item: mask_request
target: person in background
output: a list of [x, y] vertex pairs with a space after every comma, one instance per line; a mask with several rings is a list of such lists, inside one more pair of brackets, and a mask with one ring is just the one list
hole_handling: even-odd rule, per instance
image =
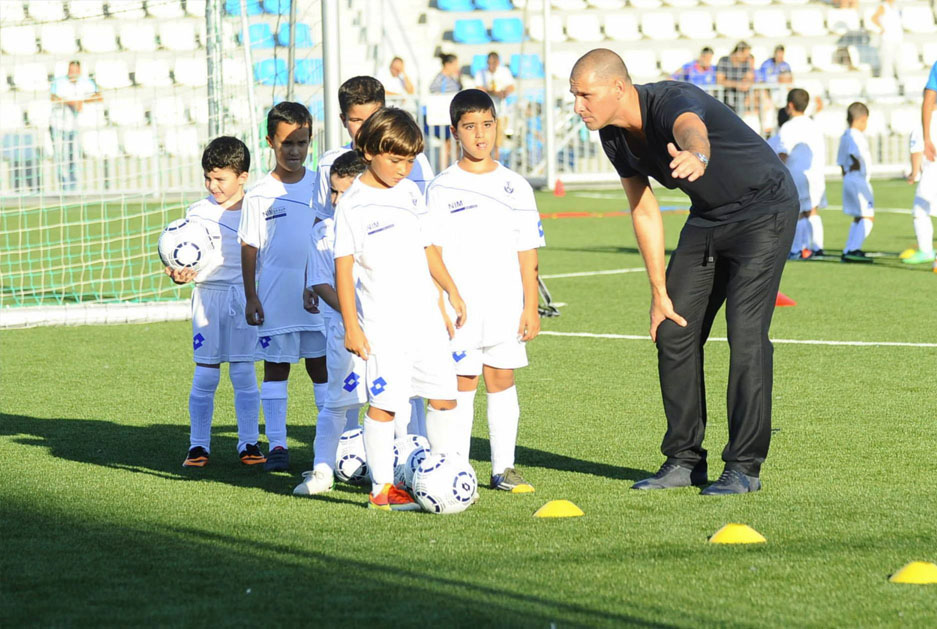
[[763, 62], [760, 67], [760, 72], [765, 83], [789, 83], [793, 82], [793, 77], [791, 67], [784, 59], [785, 55], [785, 48], [782, 44], [778, 44], [775, 48], [773, 57]]
[[[457, 55], [446, 53], [439, 54], [442, 66], [441, 70], [433, 80], [430, 86], [430, 94], [446, 94], [459, 92], [462, 88], [460, 77], [460, 67]], [[431, 127], [424, 127], [424, 133], [443, 140], [440, 158], [438, 165], [440, 170], [450, 165], [452, 150], [450, 144], [451, 133], [448, 125], [439, 125]]]
[[716, 69], [712, 63], [714, 50], [707, 46], [702, 49], [698, 58], [685, 64], [671, 75], [674, 80], [689, 82], [699, 86], [716, 85]]
[[497, 52], [492, 51], [488, 54], [486, 67], [478, 71], [474, 77], [477, 88], [487, 93], [494, 103], [497, 119], [496, 147], [500, 150], [504, 145], [505, 131], [508, 118], [504, 105], [506, 99], [515, 89], [514, 77], [509, 69], [500, 63], [500, 58]]
[[716, 67], [716, 83], [724, 88], [723, 102], [740, 115], [745, 113], [749, 106], [749, 99], [754, 81], [753, 63], [750, 45], [743, 41], [739, 41], [736, 45], [731, 54], [720, 59]]
[[80, 61], [74, 60], [69, 63], [66, 77], [59, 77], [54, 80], [51, 87], [51, 100], [55, 104], [50, 121], [50, 128], [57, 167], [57, 173], [61, 189], [65, 191], [74, 191], [77, 187], [77, 162], [79, 155], [79, 143], [77, 119], [85, 103], [101, 101], [101, 96], [94, 81], [82, 75]]
[[897, 77], [900, 69], [896, 63], [903, 39], [903, 29], [899, 10], [895, 5], [895, 0], [885, 0], [879, 4], [871, 18], [872, 23], [877, 27], [880, 36], [879, 51], [880, 66], [879, 77]]
[[404, 60], [400, 57], [394, 57], [387, 69], [383, 70], [378, 74], [377, 79], [384, 85], [386, 96], [393, 96], [412, 95], [416, 92], [414, 86], [404, 69]]

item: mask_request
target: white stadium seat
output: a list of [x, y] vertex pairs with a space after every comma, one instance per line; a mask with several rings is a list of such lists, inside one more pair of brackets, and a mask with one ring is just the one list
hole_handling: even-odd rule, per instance
[[108, 23], [90, 23], [82, 24], [80, 38], [82, 49], [87, 52], [100, 53], [114, 52], [118, 50], [118, 46], [116, 38], [116, 32], [113, 25]]
[[653, 81], [658, 79], [660, 75], [656, 53], [652, 50], [643, 49], [627, 51], [622, 55], [629, 70], [629, 74], [635, 78], [637, 82]]
[[937, 63], [937, 41], [929, 41], [922, 44], [921, 53], [924, 63], [927, 67], [931, 67], [935, 61]]
[[868, 119], [867, 127], [864, 133], [869, 137], [879, 136], [887, 133], [888, 127], [888, 118], [882, 112], [881, 108], [871, 107]]
[[659, 8], [662, 4], [661, 0], [630, 0], [630, 5], [635, 8], [648, 9], [652, 9]]
[[26, 112], [29, 126], [41, 129], [45, 129], [49, 127], [51, 116], [53, 103], [47, 98], [33, 101], [27, 105]]
[[3, 11], [0, 11], [0, 24], [7, 25], [17, 25], [23, 23], [26, 19], [25, 11], [22, 2], [11, 2], [3, 4]]
[[156, 36], [156, 32], [153, 23], [142, 21], [140, 22], [128, 22], [121, 24], [119, 34], [121, 47], [125, 50], [137, 52], [152, 52], [157, 49]]
[[622, 12], [618, 13], [612, 13], [605, 15], [603, 19], [604, 25], [604, 31], [606, 38], [616, 41], [637, 41], [642, 38], [636, 17], [633, 12]]
[[225, 85], [246, 85], [248, 80], [245, 65], [243, 59], [236, 59], [225, 58], [222, 63], [222, 67], [223, 81]]
[[580, 56], [577, 52], [569, 51], [560, 51], [551, 54], [552, 74], [554, 78], [561, 79], [568, 79], [573, 66]]
[[170, 68], [168, 62], [164, 59], [151, 59], [142, 57], [137, 59], [134, 72], [134, 79], [137, 85], [149, 87], [167, 87], [173, 84], [170, 74]]
[[120, 89], [132, 86], [129, 76], [129, 71], [126, 62], [120, 59], [113, 60], [101, 60], [96, 62], [94, 79], [100, 89]]
[[14, 85], [20, 90], [26, 92], [44, 92], [49, 90], [50, 86], [48, 78], [48, 71], [44, 63], [30, 62], [28, 63], [18, 63], [13, 67], [12, 80]]
[[588, 0], [589, 6], [597, 9], [606, 10], [615, 10], [624, 8], [626, 4], [626, 0]]
[[551, 5], [556, 9], [572, 11], [577, 10], [583, 10], [587, 7], [585, 0], [551, 0]]
[[107, 123], [104, 106], [98, 101], [93, 103], [85, 103], [82, 108], [77, 117], [77, 126], [81, 129], [94, 129], [106, 127]]
[[825, 25], [823, 13], [820, 9], [812, 7], [793, 9], [790, 14], [790, 22], [793, 32], [798, 35], [809, 36], [824, 36], [829, 33]]
[[226, 105], [226, 109], [229, 115], [239, 122], [250, 122], [250, 111], [247, 99], [241, 98], [239, 99], [235, 98], [228, 101]]
[[137, 99], [115, 99], [107, 101], [108, 116], [112, 124], [122, 127], [135, 127], [147, 125], [145, 109], [141, 101]]
[[174, 51], [191, 51], [198, 48], [198, 44], [195, 27], [191, 20], [184, 20], [180, 21], [172, 21], [162, 22], [159, 26], [159, 37], [162, 47]]
[[827, 80], [827, 90], [829, 97], [832, 102], [847, 105], [852, 102], [862, 99], [863, 82], [856, 77], [841, 77]]
[[676, 39], [678, 35], [675, 29], [673, 13], [669, 12], [648, 12], [641, 15], [641, 30], [645, 37], [655, 40], [669, 40]]
[[791, 43], [785, 46], [785, 60], [791, 67], [792, 73], [804, 73], [810, 71], [810, 65], [807, 50], [803, 45]]
[[919, 112], [924, 86], [928, 79], [928, 75], [926, 74], [906, 74], [901, 77], [901, 82], [904, 94], [907, 101], [916, 105]]
[[767, 6], [772, 4], [772, 0], [739, 0], [740, 4], [743, 4], [749, 6]]
[[[543, 15], [539, 14], [534, 14], [529, 16], [528, 25], [528, 33], [532, 40], [540, 42], [545, 40]], [[549, 33], [550, 41], [556, 43], [566, 41], [566, 36], [564, 30], [562, 17], [553, 13], [550, 20]]]
[[193, 123], [200, 124], [208, 124], [209, 120], [209, 106], [206, 97], [196, 97], [189, 101], [188, 111], [190, 119]]
[[164, 137], [164, 144], [166, 151], [169, 155], [181, 157], [195, 157], [199, 155], [200, 151], [198, 132], [194, 126], [188, 126], [168, 129]]
[[904, 98], [901, 96], [898, 81], [893, 77], [870, 77], [866, 78], [865, 91], [868, 100], [874, 103], [891, 104], [895, 104], [903, 102]]
[[829, 139], [840, 138], [846, 129], [846, 110], [839, 108], [826, 107], [821, 111], [814, 114], [813, 119], [821, 129], [825, 137]]
[[889, 125], [893, 132], [903, 135], [909, 134], [920, 126], [920, 108], [904, 106], [891, 109], [889, 120]]
[[[922, 63], [917, 45], [912, 41], [904, 41], [901, 45], [897, 61], [896, 62], [899, 69], [908, 72], [917, 70], [922, 67]], [[931, 64], [923, 64], [929, 69]]]
[[186, 0], [185, 5], [185, 10], [187, 15], [204, 19], [206, 14], [206, 0]]
[[186, 123], [185, 105], [181, 97], [176, 96], [157, 97], [153, 102], [151, 107], [152, 123], [162, 126], [178, 126]]
[[[40, 23], [45, 23], [58, 22], [65, 19], [65, 8], [63, 0], [29, 0], [27, 7], [27, 11], [33, 20]], [[9, 4], [5, 1], [4, 5]]]
[[185, 13], [179, 0], [147, 0], [146, 7], [147, 13], [151, 16], [163, 19], [169, 19], [183, 17]]
[[88, 130], [81, 134], [81, 144], [84, 154], [89, 157], [98, 158], [113, 158], [117, 157], [121, 154], [119, 146], [117, 130], [113, 129]]
[[0, 67], [0, 93], [9, 92], [10, 86], [7, 80], [8, 77], [5, 68]]
[[36, 54], [38, 50], [37, 43], [36, 31], [34, 27], [30, 25], [20, 26], [3, 27], [0, 31], [0, 48], [4, 52], [11, 55], [29, 55]]
[[207, 85], [207, 65], [205, 59], [201, 58], [194, 58], [180, 57], [175, 60], [173, 68], [173, 75], [176, 83], [187, 86], [196, 87], [202, 87]]
[[838, 47], [834, 44], [824, 44], [813, 45], [810, 50], [810, 57], [813, 68], [819, 71], [832, 72], [840, 72], [846, 69], [840, 64], [835, 62], [834, 58]]
[[0, 130], [7, 131], [20, 131], [24, 123], [22, 108], [18, 104], [12, 103], [4, 102], [0, 104]]
[[154, 131], [150, 128], [140, 128], [136, 129], [127, 129], [121, 134], [123, 152], [132, 157], [146, 158], [156, 155], [158, 148]]
[[73, 24], [69, 23], [52, 23], [48, 24], [43, 24], [40, 28], [40, 43], [41, 47], [45, 52], [53, 54], [69, 55], [77, 52], [79, 47], [76, 38], [76, 33]]
[[698, 6], [699, 3], [698, 0], [666, 0], [666, 4], [671, 7], [683, 9]]
[[814, 79], [805, 79], [795, 76], [795, 81], [791, 84], [791, 88], [796, 87], [803, 89], [808, 92], [811, 100], [814, 101], [818, 96], [822, 99], [826, 100], [826, 94], [825, 81]]
[[71, 0], [68, 4], [68, 10], [69, 16], [73, 19], [82, 19], [105, 18], [104, 4], [103, 0]]
[[143, 0], [108, 0], [107, 7], [109, 16], [121, 20], [140, 20], [146, 17], [143, 6]]
[[718, 7], [726, 7], [731, 6], [735, 4], [735, 0], [702, 0], [702, 3], [709, 6]]
[[780, 4], [791, 5], [803, 5], [808, 4], [809, 0], [774, 0]]
[[902, 24], [905, 30], [912, 33], [925, 34], [930, 34], [937, 31], [937, 25], [935, 25], [935, 16], [930, 6], [923, 5], [906, 5], [901, 7], [901, 12]]
[[699, 51], [688, 48], [673, 48], [669, 47], [660, 51], [660, 67], [663, 74], [671, 75], [679, 69], [685, 64], [697, 58]]
[[858, 12], [853, 9], [828, 9], [826, 23], [830, 32], [841, 35], [846, 33], [860, 30], [861, 26]]
[[570, 40], [582, 42], [598, 42], [604, 39], [597, 14], [591, 13], [585, 13], [581, 14], [572, 14], [566, 17], [566, 33]]
[[790, 36], [791, 32], [787, 25], [787, 20], [785, 12], [780, 9], [756, 9], [752, 14], [752, 23], [755, 33], [762, 36], [774, 38], [781, 38]]
[[679, 12], [679, 29], [681, 34], [685, 37], [692, 40], [707, 40], [714, 39], [716, 35], [713, 25], [712, 16], [711, 12], [707, 10], [688, 10]]
[[749, 19], [748, 12], [743, 9], [728, 9], [717, 12], [715, 23], [716, 32], [731, 39], [742, 39], [750, 37], [753, 33], [749, 25]]

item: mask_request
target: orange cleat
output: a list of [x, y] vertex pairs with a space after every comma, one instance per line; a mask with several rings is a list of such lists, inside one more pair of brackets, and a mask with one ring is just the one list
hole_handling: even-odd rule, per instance
[[420, 506], [415, 501], [407, 492], [391, 484], [385, 484], [380, 492], [377, 496], [370, 494], [368, 508], [388, 511], [411, 511], [420, 510]]

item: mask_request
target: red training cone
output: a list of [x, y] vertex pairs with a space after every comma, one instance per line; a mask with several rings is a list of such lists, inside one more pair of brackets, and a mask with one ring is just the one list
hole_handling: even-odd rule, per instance
[[794, 300], [778, 291], [776, 299], [776, 307], [790, 306], [794, 306], [797, 304]]
[[559, 197], [565, 197], [565, 186], [561, 180], [557, 179], [555, 183], [554, 196]]

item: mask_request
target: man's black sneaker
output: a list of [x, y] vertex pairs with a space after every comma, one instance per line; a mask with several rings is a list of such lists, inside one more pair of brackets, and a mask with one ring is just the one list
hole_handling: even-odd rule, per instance
[[264, 470], [268, 472], [279, 471], [289, 471], [289, 454], [287, 449], [280, 446], [278, 446], [269, 451], [264, 464]]
[[643, 490], [669, 489], [674, 488], [705, 485], [708, 481], [707, 476], [707, 465], [705, 461], [700, 461], [693, 469], [673, 463], [665, 463], [654, 476], [639, 481], [632, 485], [632, 489]]
[[724, 495], [748, 493], [757, 491], [761, 489], [761, 483], [759, 477], [755, 476], [749, 476], [740, 471], [727, 469], [722, 474], [719, 479], [701, 492], [702, 495]]
[[869, 257], [866, 253], [860, 250], [854, 250], [842, 253], [841, 262], [860, 263], [872, 263], [873, 259]]

